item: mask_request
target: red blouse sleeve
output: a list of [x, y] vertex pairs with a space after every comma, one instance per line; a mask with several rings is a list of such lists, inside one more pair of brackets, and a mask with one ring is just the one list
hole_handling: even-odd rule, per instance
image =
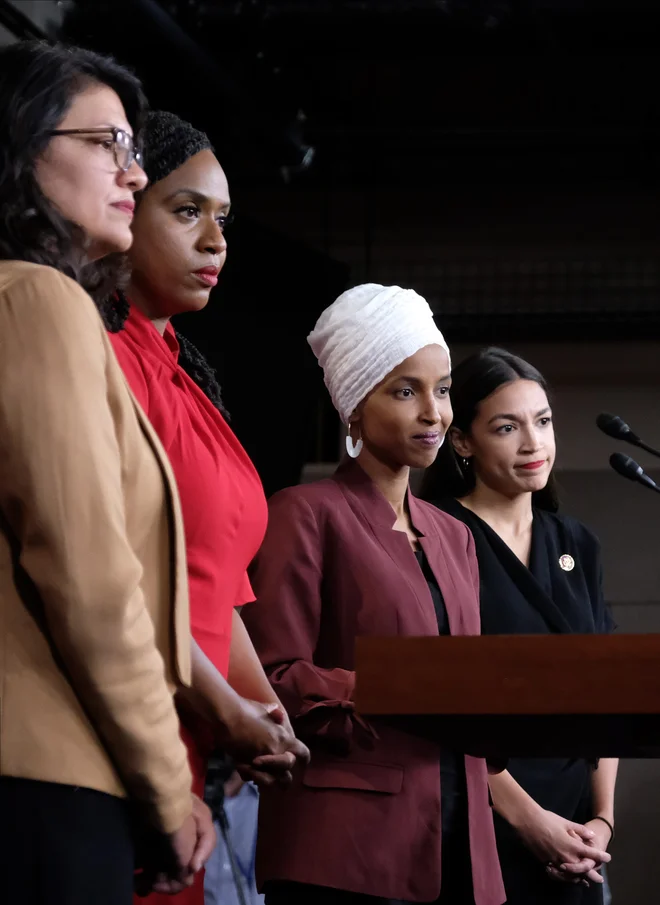
[[245, 573], [238, 594], [237, 599], [234, 605], [237, 607], [254, 602], [255, 596], [252, 586], [247, 573]]

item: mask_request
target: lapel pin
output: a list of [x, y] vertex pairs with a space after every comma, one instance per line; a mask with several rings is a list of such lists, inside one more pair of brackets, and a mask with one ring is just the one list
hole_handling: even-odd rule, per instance
[[569, 554], [563, 554], [559, 559], [559, 564], [562, 570], [569, 572], [573, 570], [575, 566], [575, 562], [573, 557]]

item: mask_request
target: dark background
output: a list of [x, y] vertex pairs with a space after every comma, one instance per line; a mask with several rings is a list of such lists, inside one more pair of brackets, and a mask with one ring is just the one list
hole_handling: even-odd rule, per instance
[[658, 242], [659, 84], [658, 74], [659, 2], [648, 0], [283, 0], [100, 0], [41, 4], [0, 1], [0, 21], [27, 36], [38, 29], [113, 54], [139, 72], [153, 106], [173, 110], [210, 134], [229, 179], [237, 218], [229, 233], [229, 261], [208, 310], [178, 322], [218, 370], [236, 429], [258, 464], [268, 490], [297, 481], [304, 461], [336, 459], [339, 426], [324, 397], [319, 372], [304, 340], [319, 313], [346, 285], [366, 279], [412, 286], [428, 298], [450, 343], [656, 339], [660, 322]]
[[[37, 34], [62, 35], [113, 53], [140, 72], [153, 105], [173, 110], [210, 133], [229, 178], [237, 221], [228, 232], [229, 260], [207, 310], [177, 324], [200, 344], [220, 374], [237, 432], [250, 451], [270, 492], [278, 487], [331, 472], [340, 449], [340, 427], [304, 338], [321, 310], [345, 286], [368, 280], [414, 287], [430, 301], [456, 361], [485, 342], [499, 342], [537, 365], [553, 385], [563, 505], [598, 534], [603, 544], [606, 595], [622, 632], [660, 632], [660, 560], [657, 555], [658, 497], [617, 477], [606, 463], [616, 444], [596, 430], [593, 420], [603, 409], [620, 413], [650, 444], [660, 448], [660, 245], [658, 179], [660, 0], [536, 0], [356, 0], [157, 2], [153, 0], [0, 0], [0, 43]], [[650, 905], [658, 900], [657, 863], [660, 804], [660, 763], [649, 760], [622, 762], [617, 793], [617, 831], [610, 873], [616, 905]], [[658, 462], [628, 449], [649, 470]]]

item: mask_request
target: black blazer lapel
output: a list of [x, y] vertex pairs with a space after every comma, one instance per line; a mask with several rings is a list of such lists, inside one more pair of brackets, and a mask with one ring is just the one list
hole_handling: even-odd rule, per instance
[[[573, 629], [562, 612], [532, 573], [515, 555], [499, 536], [483, 520], [478, 519], [479, 524], [472, 530], [480, 533], [509, 575], [512, 581], [516, 584], [531, 606], [535, 608], [545, 620], [552, 631], [559, 633], [572, 633]], [[535, 519], [533, 527], [532, 549], [539, 540], [538, 536], [539, 526]], [[471, 513], [476, 521], [478, 517]]]
[[[556, 517], [541, 511], [535, 511], [535, 529], [530, 566], [533, 573], [554, 601], [561, 603], [561, 610], [571, 627], [571, 632], [582, 633], [592, 633], [596, 631], [593, 607], [584, 605], [590, 600], [589, 588], [586, 583], [581, 563], [582, 552], [567, 524]], [[573, 568], [567, 571], [562, 568], [560, 561], [567, 553], [573, 562]]]
[[[442, 507], [445, 511], [464, 522], [470, 529], [474, 536], [482, 581], [496, 580], [496, 571], [498, 566], [503, 568], [530, 606], [539, 613], [551, 631], [558, 633], [571, 633], [573, 629], [560, 609], [528, 568], [521, 562], [493, 529], [473, 512], [454, 500], [442, 501]], [[543, 543], [544, 528], [535, 516], [533, 527], [532, 556], [537, 545]], [[489, 571], [493, 571], [493, 577], [489, 576]]]

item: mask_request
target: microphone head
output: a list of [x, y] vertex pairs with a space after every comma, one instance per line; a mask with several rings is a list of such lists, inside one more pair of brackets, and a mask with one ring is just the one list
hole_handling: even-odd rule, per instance
[[619, 452], [615, 452], [610, 457], [609, 461], [612, 468], [619, 474], [634, 481], [639, 480], [640, 476], [644, 474], [643, 470], [637, 462], [629, 456]]
[[600, 430], [612, 438], [624, 440], [630, 440], [633, 435], [631, 430], [627, 424], [618, 416], [607, 413], [600, 413], [595, 421]]
[[610, 464], [614, 470], [621, 475], [646, 487], [660, 493], [660, 488], [635, 460], [621, 453], [613, 453], [610, 458]]

